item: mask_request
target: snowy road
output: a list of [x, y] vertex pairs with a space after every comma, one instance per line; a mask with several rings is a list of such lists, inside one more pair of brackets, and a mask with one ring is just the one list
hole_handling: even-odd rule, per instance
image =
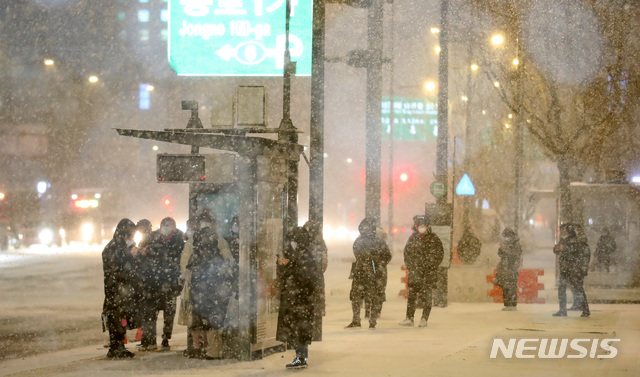
[[[428, 328], [400, 328], [396, 323], [404, 318], [405, 300], [396, 296], [400, 288], [400, 261], [395, 259], [390, 266], [387, 298], [377, 330], [343, 330], [351, 316], [348, 295], [350, 282], [347, 278], [350, 264], [339, 254], [331, 260], [327, 276], [327, 314], [324, 327], [324, 341], [310, 346], [310, 368], [302, 373], [309, 376], [549, 376], [637, 376], [640, 369], [640, 305], [592, 305], [592, 318], [584, 319], [571, 312], [568, 318], [551, 317], [557, 309], [556, 304], [518, 305], [518, 312], [500, 312], [500, 304], [478, 303], [453, 303], [447, 308], [434, 308]], [[135, 359], [119, 361], [106, 360], [103, 345], [107, 336], [101, 332], [99, 320], [103, 296], [100, 250], [57, 253], [29, 250], [28, 252], [5, 254], [0, 259], [0, 355], [0, 375], [57, 376], [111, 376], [134, 375], [157, 376], [204, 375], [245, 376], [277, 376], [292, 373], [284, 370], [284, 366], [293, 356], [293, 351], [250, 362], [192, 360], [181, 357], [178, 351], [167, 353], [138, 353]], [[507, 339], [512, 338], [619, 338], [617, 357], [611, 359], [586, 358], [582, 359], [521, 359], [489, 358], [493, 338]], [[182, 350], [186, 343], [184, 327], [176, 325], [173, 343], [175, 350]]]

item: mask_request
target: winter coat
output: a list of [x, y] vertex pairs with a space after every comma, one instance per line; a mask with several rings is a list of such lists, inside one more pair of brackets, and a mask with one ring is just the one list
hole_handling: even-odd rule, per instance
[[137, 299], [137, 292], [139, 288], [139, 281], [137, 273], [138, 267], [137, 262], [131, 253], [133, 245], [127, 246], [125, 238], [115, 236], [105, 247], [102, 253], [102, 257], [104, 277], [104, 292], [105, 296], [103, 304], [103, 315], [118, 319], [126, 319], [131, 329], [136, 325], [137, 308], [138, 304]]
[[[313, 341], [322, 341], [322, 318], [326, 312], [325, 281], [324, 274], [328, 266], [328, 249], [321, 233], [318, 232], [319, 226], [312, 222], [309, 227], [310, 245], [310, 252], [314, 259], [315, 266], [319, 269], [316, 274], [314, 301], [314, 330]], [[305, 223], [305, 229], [307, 226]]]
[[[283, 253], [283, 257], [290, 261], [285, 265], [278, 265], [278, 278], [280, 290], [280, 303], [276, 336], [276, 340], [294, 345], [310, 344], [313, 339], [314, 327], [314, 313], [318, 310], [315, 305], [315, 295], [320, 268], [309, 250], [308, 237], [306, 241], [301, 237], [294, 239], [298, 244], [295, 251], [289, 242]], [[297, 228], [297, 232], [307, 232], [301, 228]]]
[[187, 269], [191, 270], [191, 290], [190, 295], [193, 312], [205, 319], [213, 330], [219, 330], [223, 328], [229, 301], [232, 294], [232, 267], [231, 262], [223, 257], [218, 247], [218, 236], [213, 228], [207, 227], [196, 231], [193, 236], [193, 252], [187, 265]]
[[366, 218], [359, 224], [359, 230], [360, 234], [353, 244], [353, 250], [356, 260], [353, 266], [353, 280], [351, 296], [353, 296], [355, 286], [362, 285], [367, 289], [371, 289], [371, 297], [376, 297], [383, 301], [385, 300], [386, 272], [386, 267], [392, 257], [391, 253], [387, 244], [376, 235], [376, 223], [370, 219]]
[[168, 236], [163, 236], [158, 229], [151, 233], [147, 258], [149, 262], [149, 272], [147, 282], [148, 286], [155, 293], [174, 297], [179, 295], [182, 287], [179, 281], [180, 273], [180, 260], [185, 244], [184, 235], [181, 231], [176, 229], [173, 233]]
[[617, 247], [614, 237], [609, 234], [603, 235], [598, 239], [596, 249], [594, 254], [595, 258], [598, 263], [609, 263], [612, 254], [616, 251]]
[[501, 244], [498, 250], [498, 255], [501, 259], [496, 268], [497, 272], [494, 282], [494, 285], [505, 288], [513, 288], [517, 287], [518, 275], [522, 257], [522, 249], [517, 237], [507, 239], [504, 244]]
[[409, 237], [404, 249], [404, 261], [408, 271], [408, 288], [417, 287], [435, 288], [437, 283], [438, 269], [444, 258], [444, 249], [441, 241], [435, 233], [429, 228], [423, 235], [416, 231]]
[[555, 247], [553, 252], [559, 255], [558, 260], [560, 275], [568, 279], [585, 277], [588, 273], [588, 269], [590, 258], [590, 251], [585, 236], [568, 236], [568, 237], [561, 239], [559, 243], [562, 249]]

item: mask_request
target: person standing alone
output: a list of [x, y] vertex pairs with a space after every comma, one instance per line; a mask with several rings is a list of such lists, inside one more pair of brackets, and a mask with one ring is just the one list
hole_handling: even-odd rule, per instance
[[438, 277], [438, 269], [444, 258], [444, 249], [441, 241], [436, 234], [432, 232], [428, 220], [425, 216], [414, 216], [413, 234], [409, 238], [404, 249], [404, 259], [405, 265], [408, 271], [408, 285], [409, 289], [406, 314], [406, 318], [398, 325], [405, 326], [414, 326], [414, 315], [418, 306], [422, 306], [423, 310], [422, 317], [418, 327], [426, 327], [432, 306], [433, 296], [433, 290], [436, 286]]

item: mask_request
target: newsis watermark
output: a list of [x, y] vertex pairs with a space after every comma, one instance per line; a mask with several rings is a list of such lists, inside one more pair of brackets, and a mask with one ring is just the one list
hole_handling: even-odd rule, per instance
[[499, 358], [499, 355], [506, 359], [516, 358], [517, 359], [558, 359], [562, 358], [573, 359], [591, 358], [606, 359], [616, 358], [618, 351], [615, 345], [622, 340], [620, 339], [578, 338], [574, 339], [564, 338], [529, 338], [515, 339], [517, 338], [506, 339], [494, 338], [490, 355], [491, 359]]

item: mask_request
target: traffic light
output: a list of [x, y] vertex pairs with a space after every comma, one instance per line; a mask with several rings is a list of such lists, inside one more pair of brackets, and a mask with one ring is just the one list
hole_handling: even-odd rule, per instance
[[171, 207], [172, 202], [170, 198], [166, 197], [165, 197], [162, 202], [165, 208], [166, 207], [168, 208]]

